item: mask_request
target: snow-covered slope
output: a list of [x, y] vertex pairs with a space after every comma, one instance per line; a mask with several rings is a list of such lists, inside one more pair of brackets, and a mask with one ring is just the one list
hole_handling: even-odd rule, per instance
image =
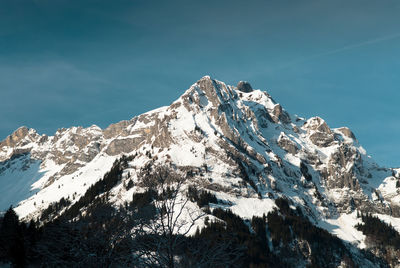
[[231, 210], [242, 217], [247, 218], [269, 212], [275, 207], [274, 202], [276, 198], [284, 196], [303, 208], [307, 215], [315, 224], [360, 247], [364, 247], [364, 236], [353, 227], [357, 223], [356, 210], [374, 213], [400, 230], [400, 187], [400, 170], [380, 167], [368, 156], [351, 131], [345, 127], [332, 129], [319, 117], [305, 119], [288, 113], [264, 91], [252, 89], [248, 83], [239, 83], [238, 87], [229, 86], [205, 76], [193, 85], [178, 99], [170, 105], [109, 126], [103, 130], [96, 126], [86, 128], [76, 127], [58, 130], [54, 136], [38, 135], [34, 129], [20, 128], [0, 143], [0, 209], [4, 210], [13, 204], [20, 217], [27, 219], [38, 216], [51, 203], [64, 197], [73, 203], [83, 195], [90, 185], [101, 179], [110, 168], [113, 162], [123, 154], [136, 156], [130, 163], [121, 183], [112, 190], [113, 202], [122, 202], [130, 199], [136, 187], [127, 190], [123, 186], [127, 180], [136, 180], [142, 168], [148, 164], [164, 165], [192, 174], [189, 183], [210, 190]]

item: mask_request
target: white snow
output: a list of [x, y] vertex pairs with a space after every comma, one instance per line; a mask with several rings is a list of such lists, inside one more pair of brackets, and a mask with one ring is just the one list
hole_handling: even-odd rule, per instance
[[[400, 204], [400, 193], [396, 186], [397, 179], [391, 176], [391, 170], [381, 168], [367, 155], [365, 150], [354, 140], [345, 136], [337, 129], [332, 129], [332, 135], [336, 134], [336, 140], [329, 147], [320, 147], [312, 143], [309, 137], [320, 126], [325, 123], [323, 119], [314, 117], [306, 121], [298, 116], [289, 115], [293, 122], [288, 124], [272, 122], [266, 118], [274, 116], [270, 113], [277, 105], [267, 93], [259, 90], [245, 93], [217, 81], [221, 85], [217, 90], [217, 100], [223, 105], [216, 107], [196, 83], [184, 93], [185, 97], [191, 96], [196, 101], [188, 102], [182, 97], [175, 101], [175, 108], [166, 106], [144, 113], [142, 119], [127, 125], [128, 135], [123, 138], [141, 138], [137, 131], [151, 128], [157, 121], [169, 117], [168, 128], [172, 142], [169, 147], [153, 149], [151, 143], [143, 142], [137, 151], [138, 155], [132, 162], [129, 171], [133, 180], [138, 170], [155, 158], [154, 164], [170, 163], [174, 166], [184, 166], [201, 167], [206, 164], [208, 170], [203, 177], [197, 177], [192, 181], [215, 184], [224, 189], [215, 193], [218, 199], [226, 201], [227, 205], [220, 205], [247, 219], [269, 213], [276, 207], [273, 198], [280, 196], [287, 196], [297, 205], [309, 206], [310, 217], [321, 220], [318, 225], [341, 238], [361, 248], [365, 247], [365, 236], [353, 227], [362, 220], [356, 217], [356, 212], [349, 214], [339, 214], [326, 204], [351, 198], [354, 193], [348, 188], [328, 189], [318, 172], [327, 168], [332, 157], [343, 143], [359, 153], [363, 173], [356, 179], [365, 180], [361, 185], [364, 194], [368, 199], [373, 197], [373, 190], [377, 189], [384, 198], [393, 203]], [[32, 160], [26, 169], [22, 168], [26, 159], [20, 158], [12, 160], [10, 166], [0, 173], [0, 209], [7, 209], [10, 204], [18, 205], [16, 211], [22, 218], [35, 216], [52, 202], [58, 201], [61, 197], [78, 200], [85, 192], [89, 186], [103, 177], [118, 156], [108, 156], [104, 151], [108, 144], [119, 136], [104, 140], [100, 128], [94, 125], [86, 129], [80, 128], [60, 129], [44, 143], [40, 143], [36, 140], [26, 140], [26, 144], [17, 148], [32, 148], [32, 152], [45, 152], [55, 148], [60, 152], [79, 153], [79, 148], [71, 142], [71, 135], [95, 135], [103, 149], [90, 163], [69, 159], [84, 166], [71, 174], [62, 176], [46, 187], [49, 179], [62, 170], [66, 164], [57, 165], [49, 154], [42, 161]], [[250, 187], [241, 185], [242, 179], [233, 174], [236, 168], [226, 158], [226, 148], [220, 148], [223, 140], [230, 150], [237, 150], [237, 145], [220, 135], [224, 132], [218, 121], [226, 121], [232, 133], [240, 140], [244, 158], [251, 162], [257, 170], [256, 175], [251, 175], [263, 199], [256, 198], [257, 193], [249, 191]], [[111, 203], [118, 204], [130, 199], [135, 188], [126, 191], [121, 183], [112, 190], [113, 196]], [[299, 150], [294, 156], [280, 148], [277, 142], [281, 138], [287, 138], [298, 146]], [[299, 170], [301, 160], [309, 163], [312, 182], [307, 182]], [[400, 219], [379, 214], [380, 218], [400, 231]], [[0, 153], [0, 158], [5, 159], [13, 154], [13, 148], [3, 147]], [[350, 171], [356, 167], [351, 161], [343, 166], [341, 171]], [[310, 154], [318, 159], [315, 165], [306, 159]], [[317, 190], [323, 195], [325, 204], [316, 198]], [[267, 163], [254, 159], [254, 154], [260, 159], [264, 158]], [[145, 151], [151, 151], [152, 159], [145, 155]], [[224, 104], [229, 104], [231, 109], [222, 109]], [[217, 119], [210, 112], [218, 110]], [[208, 153], [205, 148], [211, 148], [214, 153]], [[81, 151], [88, 152], [89, 146]], [[374, 196], [378, 203], [378, 196]], [[332, 218], [325, 218], [329, 214]]]
[[[36, 160], [31, 160], [29, 155], [25, 155], [10, 161], [10, 166], [0, 173], [0, 211], [6, 210], [12, 205], [15, 207], [19, 202], [35, 194], [38, 190], [31, 186], [43, 176], [43, 173], [40, 169], [40, 161]], [[0, 165], [1, 170], [2, 165]]]
[[66, 175], [57, 180], [34, 195], [20, 203], [18, 207], [14, 209], [22, 219], [23, 218], [40, 209], [46, 208], [50, 203], [55, 202], [64, 197], [72, 200], [73, 195], [75, 195], [75, 200], [78, 200], [80, 196], [84, 194], [89, 187], [103, 177], [103, 176], [111, 167], [116, 158], [102, 155], [99, 155], [92, 161], [85, 166], [70, 175]]

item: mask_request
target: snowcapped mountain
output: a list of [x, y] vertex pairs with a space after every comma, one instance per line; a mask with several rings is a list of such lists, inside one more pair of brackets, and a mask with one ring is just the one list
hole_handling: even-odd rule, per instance
[[124, 187], [131, 180], [134, 184], [146, 166], [165, 166], [190, 175], [186, 183], [212, 192], [224, 206], [244, 219], [267, 214], [277, 208], [275, 200], [285, 197], [293, 207], [300, 207], [312, 223], [328, 231], [357, 248], [366, 248], [366, 236], [354, 226], [362, 222], [357, 212], [371, 213], [400, 231], [400, 169], [379, 167], [360, 145], [351, 130], [345, 127], [331, 129], [321, 117], [306, 119], [290, 114], [265, 91], [253, 90], [248, 82], [240, 82], [235, 88], [206, 76], [195, 83], [178, 99], [169, 105], [112, 125], [103, 130], [94, 125], [88, 128], [76, 127], [58, 130], [54, 136], [40, 135], [34, 130], [22, 126], [0, 143], [0, 210], [6, 210], [12, 203], [21, 219], [38, 218], [49, 205], [64, 198], [72, 204], [85, 194], [89, 187], [102, 178], [122, 155], [133, 155], [123, 173], [121, 181], [109, 191], [109, 202], [118, 205], [130, 200], [140, 186]]

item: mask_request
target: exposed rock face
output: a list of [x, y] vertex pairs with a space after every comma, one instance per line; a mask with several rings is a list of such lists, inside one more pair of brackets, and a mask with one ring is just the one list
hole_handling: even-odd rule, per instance
[[144, 139], [125, 138], [127, 139], [116, 139], [111, 142], [107, 148], [105, 152], [109, 155], [113, 156], [122, 153], [128, 153], [133, 151], [137, 146], [139, 142], [143, 140]]
[[253, 90], [249, 82], [245, 81], [240, 81], [237, 86], [237, 89], [240, 91], [247, 93], [252, 92]]
[[0, 147], [7, 146], [11, 147], [14, 146], [28, 135], [29, 131], [30, 130], [26, 127], [24, 126], [19, 128], [15, 131], [3, 141], [1, 142], [0, 143]]
[[[234, 208], [243, 200], [249, 198], [255, 203], [285, 196], [304, 209], [305, 214], [316, 221], [326, 217], [336, 217], [342, 213], [348, 213], [357, 209], [372, 212], [400, 215], [400, 200], [395, 186], [400, 177], [400, 171], [381, 168], [368, 157], [348, 128], [331, 129], [323, 119], [316, 117], [306, 120], [289, 114], [265, 92], [253, 90], [248, 83], [242, 82], [235, 88], [206, 76], [195, 83], [177, 100], [170, 105], [109, 126], [103, 130], [95, 126], [87, 128], [77, 127], [58, 130], [54, 136], [39, 135], [33, 130], [21, 127], [0, 144], [0, 163], [3, 171], [20, 168], [8, 160], [21, 154], [29, 154], [34, 161], [43, 163], [40, 171], [43, 175], [41, 189], [37, 194], [18, 207], [26, 217], [37, 214], [55, 199], [46, 196], [46, 192], [60, 191], [58, 198], [72, 196], [77, 189], [85, 190], [108, 171], [112, 163], [123, 154], [135, 156], [126, 169], [130, 180], [135, 180], [143, 167], [165, 165], [190, 175], [190, 182], [221, 194], [221, 198], [227, 198]], [[126, 194], [126, 189], [117, 188], [112, 191], [119, 197], [114, 200], [121, 200]], [[64, 191], [59, 190], [63, 184], [69, 184]], [[33, 202], [41, 203], [43, 199], [43, 205], [34, 207]], [[244, 208], [238, 208], [239, 213]]]
[[333, 133], [329, 127], [324, 120], [318, 117], [314, 117], [312, 118], [311, 118], [304, 124], [303, 129], [306, 129], [309, 136], [309, 138], [312, 142], [314, 144], [318, 146], [325, 147], [331, 146], [334, 141], [334, 137]]
[[327, 184], [329, 188], [348, 188], [352, 190], [360, 190], [359, 181], [357, 177], [356, 164], [361, 160], [361, 156], [358, 151], [351, 147], [343, 143], [329, 158], [327, 174], [328, 176]]
[[318, 131], [323, 133], [330, 134], [332, 133], [331, 129], [329, 127], [323, 119], [319, 117], [312, 117], [304, 124], [304, 128], [308, 130], [308, 131], [315, 130], [313, 131]]
[[79, 168], [83, 166], [83, 163], [89, 163], [99, 153], [104, 145], [102, 143], [102, 130], [96, 126], [92, 126], [86, 129], [79, 127], [74, 127], [70, 129], [59, 129], [54, 136], [50, 137], [46, 135], [39, 136], [34, 129], [29, 130], [24, 127], [17, 130], [2, 142], [0, 148], [0, 160], [4, 161], [17, 154], [30, 153], [31, 158], [35, 160], [39, 160], [43, 162], [44, 167], [49, 160], [53, 162], [57, 165], [64, 165], [63, 169], [53, 176], [57, 177], [74, 172]]
[[[19, 128], [10, 135], [4, 140], [0, 142], [0, 157], [0, 161], [5, 161], [10, 157], [17, 154], [29, 152], [30, 149], [27, 147], [29, 143], [37, 139], [38, 135], [35, 130], [31, 129], [30, 130], [25, 126]], [[9, 151], [7, 155], [1, 152], [6, 152]], [[8, 150], [11, 149], [11, 151]]]
[[334, 140], [333, 135], [325, 134], [327, 133], [317, 132], [313, 132], [309, 137], [310, 139], [315, 145], [323, 147], [327, 147], [331, 145]]
[[127, 131], [127, 127], [133, 123], [133, 125], [136, 119], [135, 117], [134, 119], [130, 120], [134, 122], [132, 122], [125, 120], [122, 121], [114, 124], [112, 124], [103, 131], [104, 138], [109, 139], [113, 137], [115, 137], [119, 135], [123, 136], [127, 136], [129, 134]]
[[282, 132], [278, 139], [278, 145], [283, 149], [289, 153], [293, 155], [297, 154], [297, 153], [299, 150], [296, 144], [292, 141], [283, 133]]
[[291, 123], [290, 122], [290, 117], [285, 110], [284, 112], [280, 104], [276, 104], [272, 112], [273, 116], [273, 118], [272, 116], [274, 122], [277, 123], [280, 121], [285, 124]]
[[345, 135], [345, 136], [354, 140], [356, 140], [356, 138], [354, 134], [349, 128], [345, 127], [341, 127], [341, 128], [336, 129]]

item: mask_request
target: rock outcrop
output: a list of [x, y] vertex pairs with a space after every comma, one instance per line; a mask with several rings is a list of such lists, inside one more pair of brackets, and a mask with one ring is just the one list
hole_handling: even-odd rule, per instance
[[249, 82], [245, 81], [240, 81], [237, 86], [237, 89], [242, 92], [248, 93], [253, 91], [253, 89]]

